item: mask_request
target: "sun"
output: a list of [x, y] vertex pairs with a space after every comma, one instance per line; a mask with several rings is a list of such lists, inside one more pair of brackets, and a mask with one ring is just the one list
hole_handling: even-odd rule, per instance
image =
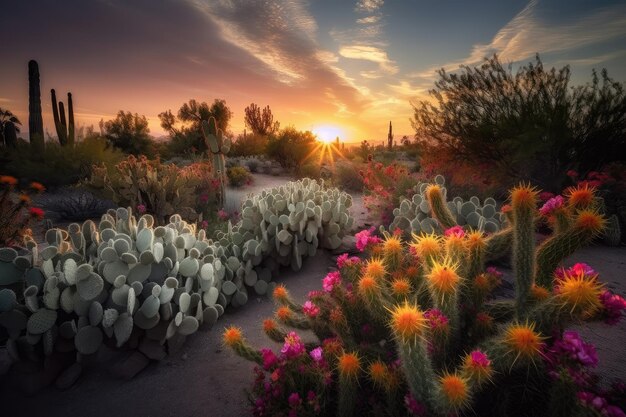
[[316, 135], [318, 140], [323, 143], [328, 144], [332, 143], [338, 137], [341, 139], [344, 135], [342, 130], [335, 126], [331, 126], [326, 125], [322, 126], [318, 126], [311, 131]]

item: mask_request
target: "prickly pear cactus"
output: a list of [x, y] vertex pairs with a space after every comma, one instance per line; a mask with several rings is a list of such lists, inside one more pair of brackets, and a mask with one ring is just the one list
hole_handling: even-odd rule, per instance
[[[445, 178], [439, 174], [435, 178], [435, 184], [441, 188], [444, 200], [441, 204], [446, 204], [452, 216], [450, 223], [457, 225], [470, 227], [475, 230], [491, 233], [495, 233], [503, 228], [507, 221], [505, 216], [496, 209], [496, 201], [492, 198], [486, 198], [482, 203], [478, 197], [473, 196], [466, 202], [460, 197], [454, 197], [451, 201], [447, 201], [447, 191], [445, 187]], [[421, 183], [416, 186], [416, 192], [411, 199], [406, 199], [401, 202], [400, 206], [393, 210], [394, 218], [388, 229], [394, 231], [397, 227], [408, 234], [412, 232], [417, 234], [421, 232], [442, 234], [444, 230], [452, 226], [442, 224], [442, 219], [438, 219], [433, 216], [427, 191], [429, 183]]]

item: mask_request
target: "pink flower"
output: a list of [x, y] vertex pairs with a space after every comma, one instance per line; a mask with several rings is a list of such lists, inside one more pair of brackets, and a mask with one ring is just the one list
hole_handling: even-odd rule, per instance
[[576, 263], [569, 269], [569, 273], [573, 275], [580, 275], [591, 276], [596, 275], [596, 273], [588, 264], [584, 263]]
[[626, 300], [617, 294], [613, 294], [607, 290], [600, 295], [600, 300], [604, 308], [606, 319], [605, 317], [605, 322], [612, 325], [617, 323], [621, 320], [622, 316], [622, 310], [626, 310]]
[[488, 267], [486, 270], [487, 273], [499, 279], [503, 277], [503, 274], [494, 267]]
[[206, 193], [204, 193], [200, 195], [199, 199], [201, 203], [207, 203], [209, 198], [209, 195]]
[[322, 347], [317, 347], [309, 352], [309, 354], [313, 360], [314, 362], [318, 363], [322, 361], [323, 357], [323, 351]]
[[341, 283], [341, 276], [340, 272], [336, 271], [332, 271], [334, 272], [329, 272], [323, 280], [323, 287], [324, 291], [329, 292], [330, 294], [336, 285], [340, 285]]
[[220, 209], [217, 214], [218, 218], [222, 221], [224, 221], [228, 220], [229, 216], [227, 212], [223, 209]]
[[317, 290], [313, 290], [308, 293], [307, 298], [312, 299], [318, 298], [323, 296], [324, 294], [324, 292]]
[[204, 220], [201, 223], [201, 228], [203, 229], [207, 229], [208, 227], [208, 221]]
[[307, 300], [303, 305], [303, 311], [307, 316], [311, 318], [315, 318], [319, 313], [320, 311], [319, 307], [312, 303], [311, 301]]
[[449, 320], [441, 311], [435, 308], [427, 310], [424, 314], [424, 318], [428, 319], [430, 328], [435, 331], [448, 331], [448, 324]]
[[472, 362], [473, 365], [487, 368], [486, 367], [490, 366], [490, 362], [491, 363], [486, 354], [485, 354], [479, 350], [475, 350], [470, 353], [470, 358]]
[[566, 174], [568, 177], [573, 178], [577, 177], [578, 175], [578, 173], [574, 170], [568, 170]]
[[453, 236], [460, 238], [462, 238], [465, 236], [465, 232], [463, 228], [462, 227], [457, 225], [457, 226], [452, 227], [445, 230], [444, 234], [446, 237]]
[[563, 197], [559, 195], [548, 200], [546, 202], [539, 210], [540, 214], [544, 216], [549, 216], [553, 214], [556, 210], [564, 206], [564, 201]]
[[274, 353], [271, 349], [262, 349], [261, 351], [263, 362], [263, 368], [266, 370], [270, 370], [278, 361], [278, 359]]
[[337, 258], [337, 267], [340, 269], [344, 267], [349, 267], [357, 264], [360, 262], [360, 258], [359, 258], [355, 256], [351, 257], [346, 253], [344, 253]]
[[372, 227], [368, 230], [363, 230], [355, 234], [356, 242], [356, 246], [359, 251], [363, 252], [369, 245], [373, 245], [381, 242], [381, 239], [375, 236], [370, 235], [376, 228]]
[[293, 332], [289, 332], [285, 338], [285, 342], [281, 351], [281, 352], [285, 357], [290, 358], [296, 357], [300, 355], [305, 351], [305, 347], [297, 333], [292, 331]]
[[420, 403], [409, 393], [407, 393], [404, 398], [404, 402], [407, 409], [410, 415], [415, 416], [426, 416], [426, 409], [424, 405]]
[[137, 207], [137, 210], [139, 214], [143, 214], [146, 213], [147, 210], [145, 205], [141, 204], [140, 203]]
[[539, 195], [540, 200], [545, 202], [549, 200], [554, 197], [555, 197], [555, 194], [550, 192], [544, 191], [545, 192], [541, 192]]
[[288, 398], [289, 407], [296, 408], [301, 405], [302, 401], [298, 393], [294, 392], [293, 394], [292, 392]]

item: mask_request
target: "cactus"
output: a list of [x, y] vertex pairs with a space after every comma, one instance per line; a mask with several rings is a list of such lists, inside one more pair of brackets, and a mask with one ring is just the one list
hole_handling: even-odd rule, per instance
[[[536, 277], [552, 276], [555, 271], [553, 262], [580, 245], [574, 238], [586, 240], [602, 229], [604, 219], [591, 209], [570, 205], [565, 209], [572, 220], [569, 226], [555, 231], [546, 247], [534, 245], [534, 228], [538, 214], [535, 189], [522, 185], [511, 191], [510, 227], [486, 239], [481, 231], [465, 232], [460, 228], [443, 236], [432, 234], [414, 234], [408, 243], [399, 235], [384, 234], [385, 240], [374, 239], [369, 245], [369, 260], [349, 260], [346, 254], [338, 264], [340, 270], [329, 273], [323, 281], [324, 291], [312, 291], [304, 304], [295, 303], [284, 286], [275, 287], [273, 295], [279, 305], [276, 314], [277, 320], [288, 326], [313, 332], [317, 340], [306, 345], [306, 350], [291, 358], [287, 353], [298, 335], [282, 328], [272, 319], [265, 320], [262, 327], [272, 340], [285, 343], [275, 366], [264, 362], [264, 372], [279, 373], [278, 380], [258, 377], [253, 389], [253, 400], [269, 391], [280, 392], [273, 401], [263, 396], [267, 414], [280, 415], [292, 402], [277, 389], [288, 383], [287, 393], [307, 393], [320, 379], [337, 383], [337, 390], [320, 390], [322, 408], [316, 414], [354, 415], [369, 411], [377, 415], [403, 415], [401, 404], [413, 405], [421, 415], [445, 416], [471, 414], [477, 402], [485, 408], [480, 415], [490, 415], [494, 405], [491, 385], [511, 399], [526, 394], [539, 402], [550, 401], [551, 390], [533, 386], [548, 381], [548, 372], [542, 362], [547, 351], [546, 346], [567, 324], [584, 319], [597, 319], [608, 313], [603, 302], [606, 290], [594, 273], [569, 270], [563, 273], [557, 289], [550, 291], [536, 284]], [[498, 274], [484, 265], [488, 253], [493, 257], [512, 249], [515, 280], [515, 299], [492, 301], [490, 295], [499, 280]], [[441, 220], [443, 208], [437, 185], [429, 187], [428, 210]], [[269, 355], [268, 350], [258, 351], [238, 343], [227, 343], [237, 354], [257, 362], [259, 357]], [[505, 402], [501, 415], [515, 415], [514, 406]], [[239, 331], [233, 336], [228, 329], [223, 338], [244, 340]], [[398, 395], [397, 387], [407, 387], [410, 395], [404, 398]], [[274, 220], [277, 225], [290, 223], [288, 217]], [[320, 350], [326, 365], [318, 365]], [[364, 369], [368, 369], [368, 378], [361, 377]], [[280, 240], [287, 242], [290, 238], [285, 235]]]
[[55, 90], [51, 89], [51, 94], [53, 117], [59, 142], [61, 146], [70, 145], [68, 146], [73, 146], [75, 139], [75, 130], [72, 94], [68, 92], [67, 97], [67, 120], [64, 105], [61, 101], [57, 102]]
[[217, 125], [216, 119], [212, 116], [207, 120], [202, 120], [202, 132], [208, 150], [213, 156], [212, 160], [213, 164], [213, 168], [212, 172], [214, 177], [219, 181], [220, 191], [218, 199], [218, 206], [222, 206], [225, 199], [226, 174], [225, 157], [224, 155], [229, 152], [231, 146], [231, 142], [229, 138], [223, 136], [223, 132]]
[[603, 239], [605, 243], [610, 246], [619, 246], [621, 239], [621, 230], [618, 215], [614, 214], [608, 217], [606, 227], [604, 231]]
[[38, 63], [34, 60], [30, 60], [28, 65], [29, 71], [29, 132], [30, 142], [34, 152], [43, 152], [44, 146], [44, 135], [42, 114], [40, 86], [40, 79]]

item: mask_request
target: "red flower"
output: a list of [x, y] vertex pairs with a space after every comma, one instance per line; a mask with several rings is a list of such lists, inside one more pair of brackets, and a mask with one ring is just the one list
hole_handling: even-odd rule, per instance
[[31, 207], [29, 210], [29, 214], [34, 218], [41, 219], [39, 220], [43, 219], [44, 215], [44, 211], [40, 208], [35, 207]]

